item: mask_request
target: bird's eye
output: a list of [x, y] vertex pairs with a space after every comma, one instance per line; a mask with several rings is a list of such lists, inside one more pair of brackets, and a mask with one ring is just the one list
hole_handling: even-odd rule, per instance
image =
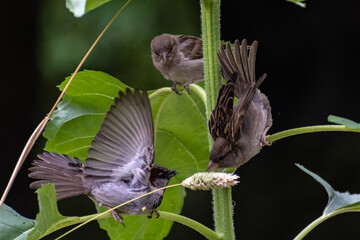
[[169, 50], [170, 53], [173, 49], [172, 45]]
[[221, 155], [220, 157], [219, 155], [219, 160], [223, 160], [224, 158], [225, 157]]

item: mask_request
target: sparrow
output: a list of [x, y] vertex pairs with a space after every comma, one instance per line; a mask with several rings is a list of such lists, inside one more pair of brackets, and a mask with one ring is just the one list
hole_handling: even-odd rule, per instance
[[[213, 146], [210, 153], [210, 159], [207, 170], [210, 171], [220, 168], [236, 168], [250, 160], [254, 156], [260, 152], [261, 148], [265, 145], [270, 145], [266, 139], [266, 134], [272, 124], [272, 120], [271, 109], [268, 98], [258, 89], [260, 85], [266, 77], [266, 74], [256, 81], [255, 74], [255, 67], [256, 53], [258, 44], [255, 40], [250, 48], [249, 53], [247, 47], [247, 41], [243, 39], [241, 46], [237, 39], [234, 44], [234, 55], [229, 43], [222, 46], [218, 52], [218, 59], [219, 59], [223, 76], [227, 82], [220, 87], [215, 107], [211, 115], [209, 122], [209, 130], [214, 142]], [[234, 100], [234, 96], [239, 99], [234, 108], [233, 106]]]
[[204, 79], [203, 55], [202, 44], [202, 39], [197, 37], [186, 35], [173, 35], [164, 33], [164, 34], [154, 37], [151, 42], [151, 55], [155, 68], [161, 72], [165, 79], [173, 81], [172, 90], [178, 94], [180, 94], [176, 88], [176, 84], [184, 84], [184, 87], [189, 94], [189, 84], [195, 83]]
[[[84, 194], [88, 196], [99, 205], [109, 209], [137, 197], [166, 186], [171, 178], [176, 175], [176, 171], [154, 165], [154, 131], [151, 107], [146, 91], [141, 92], [136, 90], [132, 93], [128, 88], [125, 93], [119, 92], [119, 97], [115, 99], [115, 103], [106, 114], [105, 118], [88, 151], [88, 156], [83, 164], [78, 158], [60, 154], [44, 152], [38, 155], [39, 160], [34, 160], [31, 167], [29, 177], [37, 180], [30, 184], [30, 189], [38, 189], [43, 184], [54, 183], [58, 200]], [[112, 211], [115, 222], [120, 221], [123, 225], [123, 220], [120, 214], [137, 215], [149, 211], [149, 219], [155, 211], [158, 215], [157, 208], [161, 203], [165, 189], [161, 190], [125, 205]]]

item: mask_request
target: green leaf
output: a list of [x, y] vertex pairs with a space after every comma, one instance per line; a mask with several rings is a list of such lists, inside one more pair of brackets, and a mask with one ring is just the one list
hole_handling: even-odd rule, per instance
[[[124, 90], [127, 86], [121, 83], [121, 82], [105, 73], [94, 71], [84, 71], [77, 74], [73, 82], [68, 89], [63, 99], [59, 104], [57, 109], [53, 114], [44, 132], [44, 137], [48, 139], [45, 148], [46, 151], [55, 152], [77, 157], [84, 160], [87, 155], [87, 151], [93, 138], [98, 131], [107, 111], [113, 103], [114, 97], [118, 95], [119, 90]], [[62, 91], [70, 78], [69, 76], [59, 87]]]
[[287, 0], [285, 1], [291, 2], [303, 8], [306, 8], [306, 5], [305, 0]]
[[39, 208], [39, 212], [36, 217], [36, 221], [35, 228], [29, 235], [29, 240], [34, 239], [39, 239], [44, 236], [52, 232], [51, 230], [53, 225], [66, 218], [66, 217], [62, 216], [58, 211], [56, 200], [56, 194], [54, 186], [55, 185], [49, 184], [48, 185], [44, 185], [36, 191], [38, 195]]
[[335, 210], [342, 209], [342, 212], [347, 212], [347, 209], [351, 211], [355, 210], [352, 208], [357, 206], [360, 211], [360, 194], [351, 194], [347, 192], [342, 193], [334, 190], [326, 181], [316, 174], [308, 170], [304, 167], [298, 164], [295, 165], [311, 176], [323, 186], [327, 192], [328, 196], [328, 203], [324, 210], [323, 214], [325, 215], [335, 211]]
[[[162, 166], [178, 171], [178, 175], [171, 179], [169, 184], [178, 183], [194, 173], [206, 169], [209, 153], [207, 134], [207, 126], [204, 101], [206, 101], [203, 89], [198, 86], [191, 86], [191, 95], [184, 93], [180, 96], [172, 92], [170, 88], [165, 88], [155, 91], [149, 96], [152, 108], [155, 133], [155, 163]], [[48, 140], [44, 150], [78, 157], [83, 160], [87, 157], [86, 153], [94, 136], [98, 131], [107, 111], [108, 111], [119, 91], [124, 91], [127, 86], [116, 79], [104, 73], [92, 71], [84, 71], [77, 74], [46, 128], [44, 135]], [[107, 230], [112, 239], [163, 239], [169, 232], [172, 222], [163, 219], [149, 220], [144, 216], [124, 216], [125, 228], [120, 224], [115, 224], [113, 219], [99, 220], [101, 227]], [[163, 201], [158, 210], [180, 213], [182, 208], [185, 195], [184, 188], [175, 188], [166, 190]], [[60, 85], [60, 90], [64, 87], [68, 79]]]
[[34, 228], [35, 222], [35, 220], [29, 219], [24, 217], [20, 215], [11, 208], [8, 206], [4, 204], [0, 209], [0, 238], [2, 239], [13, 240], [22, 240], [26, 239], [30, 231]]
[[351, 120], [344, 118], [332, 115], [331, 114], [328, 118], [328, 121], [334, 123], [342, 125], [344, 125], [349, 128], [358, 129], [360, 129], [360, 123], [357, 123]]
[[[200, 91], [195, 91], [195, 86], [191, 88], [191, 95], [184, 93], [180, 96], [176, 94], [169, 88], [163, 88], [151, 94], [150, 98], [152, 109], [154, 122], [155, 136], [155, 143], [156, 163], [178, 171], [176, 178], [180, 182], [191, 175], [197, 172], [206, 170], [209, 157], [209, 150], [207, 137], [207, 126], [204, 101], [205, 100]], [[198, 85], [196, 88], [203, 90]]]
[[79, 217], [66, 217], [61, 215], [58, 211], [55, 188], [53, 184], [48, 184], [43, 186], [36, 191], [38, 196], [39, 212], [36, 217], [36, 221], [34, 229], [29, 233], [27, 240], [36, 240], [41, 238], [55, 231], [65, 227], [85, 221], [93, 216]]
[[66, 7], [67, 7], [69, 11], [73, 13], [75, 17], [81, 17], [86, 13], [108, 2], [112, 0], [66, 0]]

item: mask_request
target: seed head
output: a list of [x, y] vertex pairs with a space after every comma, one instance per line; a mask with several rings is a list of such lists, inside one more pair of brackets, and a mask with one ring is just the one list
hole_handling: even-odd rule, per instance
[[182, 185], [187, 188], [189, 188], [193, 190], [209, 190], [219, 188], [225, 188], [233, 186], [239, 183], [240, 182], [236, 180], [240, 177], [238, 176], [239, 175], [220, 172], [200, 172], [202, 173], [197, 173], [186, 179], [182, 182]]

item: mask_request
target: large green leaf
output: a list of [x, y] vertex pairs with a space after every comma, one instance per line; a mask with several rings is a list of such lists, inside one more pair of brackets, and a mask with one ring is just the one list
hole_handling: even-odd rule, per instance
[[13, 240], [22, 240], [26, 239], [30, 231], [34, 228], [35, 222], [34, 220], [26, 218], [20, 215], [11, 208], [8, 206], [4, 204], [0, 209], [0, 239]]
[[[191, 86], [191, 96], [185, 93], [180, 96], [172, 92], [170, 88], [164, 88], [151, 93], [150, 98], [153, 113], [155, 133], [155, 163], [178, 171], [178, 175], [171, 179], [169, 184], [178, 183], [194, 173], [206, 169], [209, 154], [204, 102], [205, 95], [203, 89], [197, 86]], [[55, 152], [78, 157], [83, 160], [87, 157], [86, 152], [92, 140], [99, 129], [107, 111], [113, 103], [113, 98], [118, 96], [118, 91], [123, 91], [127, 87], [116, 79], [104, 73], [92, 71], [79, 72], [74, 79], [67, 92], [51, 119], [43, 135], [48, 139], [45, 150], [51, 152]], [[143, 216], [125, 216], [124, 221], [127, 228], [123, 228], [121, 224], [116, 224], [112, 218], [98, 221], [102, 228], [108, 231], [109, 236], [113, 239], [161, 239], [167, 235], [173, 222], [160, 219], [155, 222]], [[185, 192], [183, 188], [167, 189], [163, 201], [159, 209], [160, 210], [179, 213], [182, 208]], [[61, 90], [69, 79], [60, 85]]]
[[[73, 82], [68, 89], [62, 101], [59, 103], [58, 108], [51, 117], [51, 121], [47, 125], [43, 136], [48, 140], [45, 147], [45, 151], [61, 153], [77, 157], [84, 160], [87, 155], [87, 150], [93, 138], [98, 131], [108, 109], [113, 102], [113, 98], [118, 94], [119, 90], [124, 90], [127, 86], [121, 83], [121, 82], [105, 73], [93, 71], [84, 71], [78, 73]], [[59, 86], [62, 91], [69, 79], [69, 77]]]
[[86, 13], [108, 2], [112, 0], [66, 0], [66, 7], [67, 7], [69, 11], [73, 13], [75, 17], [81, 17]]
[[179, 96], [168, 88], [161, 89], [151, 94], [150, 97], [153, 114], [155, 134], [156, 161], [159, 165], [163, 165], [178, 171], [177, 178], [181, 181], [198, 171], [204, 171], [209, 160], [208, 132], [205, 112], [204, 99], [205, 94], [201, 88], [195, 86], [191, 88], [191, 96], [185, 93]]

